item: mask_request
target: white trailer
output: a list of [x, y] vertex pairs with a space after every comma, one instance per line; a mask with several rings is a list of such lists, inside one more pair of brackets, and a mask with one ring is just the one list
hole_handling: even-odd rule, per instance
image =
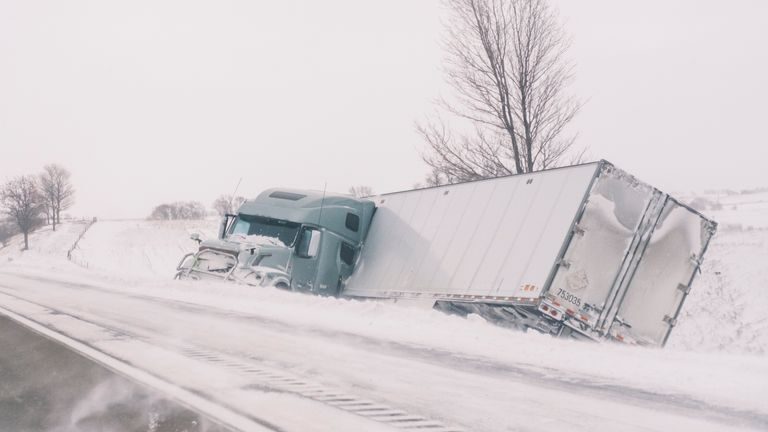
[[402, 299], [433, 301], [439, 309], [463, 313], [477, 313], [506, 324], [557, 334], [594, 339], [610, 338], [630, 343], [663, 346], [673, 328], [709, 242], [716, 229], [716, 223], [664, 193], [644, 183], [605, 161], [506, 177], [372, 196], [376, 209], [353, 273], [343, 286], [342, 295], [363, 298]]

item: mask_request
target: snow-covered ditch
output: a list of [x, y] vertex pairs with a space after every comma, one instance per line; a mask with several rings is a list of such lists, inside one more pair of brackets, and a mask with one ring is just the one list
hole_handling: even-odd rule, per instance
[[[768, 354], [768, 296], [763, 294], [768, 284], [768, 205], [763, 206], [749, 195], [745, 204], [752, 219], [755, 208], [764, 208], [764, 225], [747, 230], [722, 227], [711, 244], [701, 274], [697, 276], [692, 291], [683, 308], [680, 322], [671, 335], [667, 348], [696, 351]], [[92, 226], [71, 253], [72, 264], [64, 261], [67, 251], [87, 225], [83, 222], [62, 224], [54, 233], [47, 227], [30, 235], [30, 252], [20, 253], [21, 238], [17, 237], [7, 246], [0, 250], [0, 266], [19, 268], [37, 268], [43, 271], [71, 273], [73, 264], [88, 270], [88, 275], [134, 284], [140, 281], [168, 287], [179, 285], [171, 281], [180, 258], [186, 253], [195, 251], [198, 244], [189, 238], [192, 233], [200, 233], [203, 238], [215, 235], [218, 221], [159, 221], [126, 220], [122, 221], [99, 221]], [[729, 196], [724, 210], [710, 212], [732, 221], [740, 203], [733, 197]], [[221, 288], [215, 288], [215, 292], [218, 296]]]
[[486, 359], [527, 369], [537, 374], [574, 382], [587, 381], [628, 387], [673, 396], [683, 395], [706, 402], [768, 414], [768, 304], [762, 293], [768, 284], [768, 230], [727, 230], [720, 233], [712, 244], [701, 276], [697, 279], [678, 326], [674, 331], [666, 349], [660, 350], [605, 344], [601, 345], [558, 340], [534, 333], [522, 333], [493, 326], [473, 316], [467, 319], [444, 315], [431, 310], [405, 308], [389, 303], [316, 297], [270, 289], [260, 289], [223, 283], [172, 281], [175, 266], [182, 255], [195, 249], [196, 243], [188, 239], [192, 232], [215, 233], [216, 221], [172, 222], [140, 221], [97, 221], [83, 237], [74, 252], [77, 264], [66, 260], [66, 252], [83, 228], [84, 224], [65, 224], [54, 233], [47, 229], [37, 232], [30, 238], [32, 250], [20, 253], [17, 241], [0, 251], [0, 272], [34, 275], [197, 304], [220, 309], [254, 314], [298, 326], [322, 329], [450, 353], [454, 356]]

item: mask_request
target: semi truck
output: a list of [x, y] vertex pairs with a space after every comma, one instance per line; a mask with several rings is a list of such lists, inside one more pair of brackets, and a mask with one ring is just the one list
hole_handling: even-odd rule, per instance
[[609, 340], [648, 346], [665, 346], [718, 225], [692, 208], [604, 160], [595, 162], [503, 177], [384, 194], [363, 198], [325, 192], [274, 188], [244, 202], [235, 214], [223, 217], [216, 238], [205, 240], [194, 234], [200, 249], [183, 257], [177, 269], [178, 279], [223, 279], [256, 286], [281, 288], [323, 295], [420, 303], [450, 313], [477, 314], [502, 325], [543, 332], [557, 336], [598, 341]]

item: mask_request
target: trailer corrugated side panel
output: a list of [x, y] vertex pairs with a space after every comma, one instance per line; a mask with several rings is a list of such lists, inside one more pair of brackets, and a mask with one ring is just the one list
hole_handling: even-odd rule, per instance
[[527, 174], [383, 195], [373, 198], [377, 209], [356, 270], [344, 289], [344, 295], [369, 297], [450, 298], [457, 296], [519, 297], [532, 299], [538, 297], [549, 275], [600, 165], [593, 163]]

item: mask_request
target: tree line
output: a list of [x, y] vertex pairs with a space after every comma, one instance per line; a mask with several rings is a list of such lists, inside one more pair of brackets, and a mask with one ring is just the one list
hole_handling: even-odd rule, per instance
[[28, 234], [34, 229], [45, 224], [51, 224], [54, 231], [57, 225], [61, 223], [61, 213], [70, 208], [74, 202], [75, 189], [71, 181], [71, 173], [61, 165], [55, 164], [49, 164], [44, 167], [42, 173], [35, 175], [30, 174], [18, 176], [7, 181], [0, 187], [0, 208], [10, 222], [3, 225], [0, 235], [14, 235], [16, 230], [24, 235], [24, 250], [29, 248]]
[[[207, 216], [207, 210], [203, 204], [197, 201], [178, 201], [174, 202], [161, 204], [155, 207], [149, 215], [148, 219], [153, 220], [189, 220], [202, 219]], [[215, 213], [220, 216], [237, 213], [238, 209], [247, 199], [243, 197], [224, 194], [214, 200], [211, 207]], [[373, 188], [363, 185], [349, 187], [348, 193], [358, 198], [368, 197], [374, 195]]]
[[[189, 220], [204, 219], [208, 214], [207, 208], [201, 203], [197, 201], [177, 201], [169, 203], [163, 203], [155, 207], [150, 214], [148, 219], [153, 220]], [[215, 213], [221, 216], [235, 213], [240, 206], [246, 200], [243, 196], [221, 195], [212, 203], [211, 207]]]

